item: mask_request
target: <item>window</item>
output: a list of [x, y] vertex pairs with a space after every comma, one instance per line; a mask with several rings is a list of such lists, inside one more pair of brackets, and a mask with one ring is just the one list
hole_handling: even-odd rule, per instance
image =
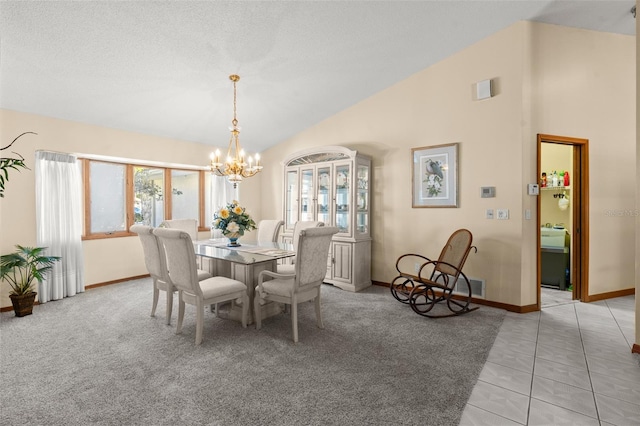
[[[190, 219], [194, 218], [198, 219], [200, 216], [200, 173], [196, 171], [175, 170], [171, 170], [171, 192], [172, 196], [171, 211], [173, 219]], [[207, 226], [206, 223], [201, 225]]]
[[139, 224], [156, 227], [164, 220], [164, 198], [163, 194], [165, 186], [164, 181], [164, 169], [151, 168], [135, 166], [133, 168], [134, 180], [134, 195], [133, 216], [135, 224]]
[[90, 191], [85, 190], [85, 210], [86, 214], [85, 221], [85, 234], [112, 234], [126, 231], [127, 227], [125, 210], [126, 202], [126, 165], [92, 161], [85, 164], [85, 189], [90, 182]]
[[141, 224], [157, 227], [164, 219], [198, 218], [201, 231], [209, 230], [216, 203], [232, 195], [226, 192], [225, 183], [214, 185], [211, 175], [203, 170], [186, 170], [134, 164], [124, 164], [83, 158], [83, 169], [85, 214], [83, 239], [92, 239], [118, 237], [132, 235], [127, 231], [132, 224]]

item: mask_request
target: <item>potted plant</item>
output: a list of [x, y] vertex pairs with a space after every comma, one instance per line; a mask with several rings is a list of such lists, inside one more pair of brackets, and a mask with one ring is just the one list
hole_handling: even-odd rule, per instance
[[16, 316], [21, 317], [31, 314], [36, 294], [33, 290], [34, 280], [42, 281], [44, 277], [53, 267], [54, 263], [61, 257], [44, 255], [45, 247], [24, 247], [16, 244], [16, 251], [10, 254], [0, 256], [0, 280], [7, 280], [10, 284], [12, 289], [10, 296]]
[[[9, 170], [13, 169], [19, 171], [20, 168], [28, 169], [24, 161], [25, 159], [19, 153], [13, 152], [18, 157], [0, 157], [0, 198], [4, 198], [5, 185], [9, 178]], [[31, 132], [25, 132], [15, 138], [10, 144], [4, 147], [0, 148], [0, 152], [1, 151], [8, 149], [22, 136], [28, 134], [32, 134], [37, 135], [37, 133]]]

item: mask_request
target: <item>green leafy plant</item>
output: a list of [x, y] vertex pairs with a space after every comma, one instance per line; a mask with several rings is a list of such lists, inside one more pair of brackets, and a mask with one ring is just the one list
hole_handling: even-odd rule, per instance
[[16, 245], [16, 251], [10, 254], [0, 256], [0, 280], [7, 280], [11, 286], [12, 290], [10, 294], [21, 295], [30, 293], [35, 280], [42, 281], [46, 275], [53, 267], [54, 263], [61, 257], [44, 255], [45, 247], [24, 247], [20, 245]]
[[[29, 169], [26, 165], [24, 161], [25, 159], [19, 154], [15, 152], [11, 152], [18, 157], [0, 157], [0, 198], [4, 198], [5, 183], [9, 180], [9, 170], [13, 169], [19, 171], [20, 168]], [[0, 151], [5, 150], [9, 148], [22, 136], [26, 134], [32, 134], [37, 135], [37, 133], [31, 132], [25, 132], [15, 138], [10, 144], [4, 147], [0, 148]]]

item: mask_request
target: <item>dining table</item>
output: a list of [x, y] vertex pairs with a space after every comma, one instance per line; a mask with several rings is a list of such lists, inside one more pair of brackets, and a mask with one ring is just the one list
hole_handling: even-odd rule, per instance
[[[199, 240], [193, 242], [196, 256], [200, 259], [200, 268], [206, 270], [214, 276], [222, 276], [243, 282], [246, 286], [249, 299], [249, 304], [248, 324], [254, 323], [254, 311], [253, 307], [255, 290], [260, 272], [265, 271], [276, 271], [278, 262], [285, 262], [296, 255], [291, 244], [267, 241], [243, 241], [237, 246], [229, 246], [226, 237], [217, 239]], [[242, 312], [241, 301], [235, 301], [229, 309], [220, 310], [216, 308], [216, 314], [221, 316], [240, 321]], [[262, 319], [281, 313], [283, 309], [282, 304], [270, 303], [261, 307], [261, 313]]]

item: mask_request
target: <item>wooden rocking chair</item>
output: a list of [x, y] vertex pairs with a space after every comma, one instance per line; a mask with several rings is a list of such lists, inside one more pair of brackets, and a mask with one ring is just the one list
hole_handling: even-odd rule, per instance
[[[390, 287], [391, 293], [395, 299], [410, 306], [417, 314], [431, 318], [446, 317], [464, 314], [477, 309], [479, 307], [469, 308], [472, 298], [472, 293], [469, 281], [462, 271], [464, 264], [471, 249], [478, 250], [472, 243], [472, 233], [466, 229], [459, 229], [452, 234], [443, 248], [437, 261], [433, 261], [426, 257], [418, 254], [407, 254], [400, 256], [396, 262], [396, 269], [399, 274], [392, 282]], [[450, 312], [445, 314], [436, 314], [430, 312], [439, 302], [445, 302]], [[414, 265], [415, 270], [414, 274], [408, 273], [410, 265]]]

